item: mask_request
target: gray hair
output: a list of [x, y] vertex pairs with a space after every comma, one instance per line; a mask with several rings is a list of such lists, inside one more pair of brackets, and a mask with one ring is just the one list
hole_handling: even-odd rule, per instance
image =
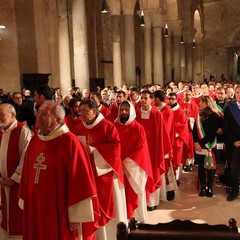
[[13, 105], [8, 103], [1, 103], [2, 106], [8, 106], [8, 111], [9, 113], [13, 113], [15, 117], [16, 115], [16, 111]]
[[56, 102], [54, 102], [50, 100], [46, 100], [45, 102], [44, 100], [44, 104], [50, 104], [52, 105], [52, 109], [51, 109], [53, 113], [56, 118], [59, 118], [60, 122], [63, 122], [64, 120], [65, 115], [65, 111], [64, 107], [60, 104], [59, 104]]
[[16, 111], [13, 105], [9, 104], [9, 113], [13, 113], [14, 115], [15, 117], [16, 115]]

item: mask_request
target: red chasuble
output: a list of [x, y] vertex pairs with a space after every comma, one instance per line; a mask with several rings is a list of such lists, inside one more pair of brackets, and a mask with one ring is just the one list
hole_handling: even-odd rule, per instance
[[117, 104], [118, 103], [115, 103], [109, 107], [110, 112], [111, 110], [112, 120], [113, 122], [117, 119], [118, 115], [119, 108]]
[[[147, 194], [152, 190], [154, 185], [150, 158], [148, 148], [146, 136], [144, 129], [135, 119], [129, 125], [123, 125], [118, 122], [115, 122], [115, 125], [118, 131], [121, 143], [121, 158], [123, 162], [127, 158], [128, 158], [134, 161], [138, 165], [139, 165], [142, 170], [145, 171], [148, 177], [145, 189]], [[133, 189], [127, 179], [126, 175], [124, 175], [125, 187], [127, 206], [128, 219], [132, 218], [134, 211], [138, 206], [138, 198], [137, 194]], [[142, 183], [137, 183], [140, 184]]]
[[190, 158], [190, 159], [194, 158], [194, 144], [193, 140], [192, 131], [193, 128], [190, 127], [190, 123], [189, 121], [191, 121], [190, 118], [194, 119], [194, 121], [195, 123], [198, 115], [199, 109], [199, 108], [197, 104], [193, 101], [189, 102], [183, 102], [180, 106], [184, 111], [188, 119], [188, 142], [188, 146], [184, 145], [183, 148], [183, 159], [182, 159], [185, 166], [185, 162], [186, 158]]
[[[75, 239], [69, 228], [69, 208], [73, 207], [87, 199], [91, 199], [92, 201], [94, 216], [94, 222], [83, 223], [83, 239], [93, 239], [93, 235], [97, 228], [96, 224], [99, 216], [99, 213], [95, 183], [89, 160], [86, 156], [82, 146], [76, 136], [69, 132], [66, 132], [58, 136], [45, 141], [41, 139], [36, 134], [32, 139], [26, 152], [20, 188], [19, 196], [23, 200], [24, 208], [23, 240], [41, 240], [52, 239], [71, 240]], [[80, 214], [85, 209], [78, 209]]]
[[137, 115], [136, 120], [144, 127], [148, 143], [148, 145], [152, 166], [153, 175], [155, 187], [156, 189], [162, 186], [161, 177], [162, 174], [165, 173], [165, 155], [170, 154], [168, 155], [172, 155], [172, 148], [168, 133], [166, 127], [162, 114], [155, 108], [157, 107], [152, 107], [152, 108], [149, 119], [142, 119], [141, 116], [141, 110], [137, 111]]
[[78, 125], [82, 120], [82, 118], [81, 117], [77, 118], [73, 118], [71, 115], [71, 114], [65, 117], [65, 122], [71, 132], [75, 134], [76, 128], [77, 130]]
[[165, 123], [167, 131], [169, 135], [170, 141], [173, 147], [174, 141], [174, 132], [173, 117], [173, 113], [169, 105], [165, 105], [160, 111], [162, 113]]
[[109, 109], [110, 108], [108, 108], [102, 104], [100, 107], [100, 110], [99, 110], [106, 119], [112, 122], [113, 122], [113, 120], [111, 112]]
[[[180, 166], [182, 159], [182, 152], [183, 144], [185, 144], [188, 149], [188, 120], [182, 108], [178, 105], [176, 107], [172, 108], [174, 115], [174, 125], [175, 137], [174, 152], [174, 157], [172, 162], [174, 168], [178, 168]], [[176, 136], [177, 134], [178, 136], [177, 138]]]
[[[8, 232], [9, 235], [22, 235], [22, 210], [18, 205], [18, 198], [19, 184], [14, 184], [10, 187], [9, 202], [10, 203], [7, 202], [4, 188], [1, 188], [1, 192], [2, 214], [2, 219], [1, 226], [4, 230]], [[22, 128], [25, 124], [18, 122], [16, 128], [11, 131], [10, 137], [8, 145], [7, 156], [7, 173], [8, 177], [11, 177], [14, 173], [16, 169], [19, 164], [20, 159], [19, 152], [19, 141]], [[0, 144], [2, 140], [2, 133], [0, 130]], [[9, 211], [9, 218], [7, 215], [7, 211]], [[9, 204], [9, 206], [6, 205]]]
[[89, 145], [95, 148], [99, 152], [101, 156], [113, 170], [109, 172], [100, 176], [97, 175], [96, 169], [94, 161], [97, 161], [91, 153], [90, 157], [92, 162], [93, 167], [93, 171], [95, 171], [95, 179], [97, 187], [98, 198], [100, 203], [101, 217], [99, 221], [99, 226], [105, 226], [110, 219], [114, 219], [114, 202], [113, 187], [113, 183], [114, 171], [118, 178], [119, 182], [123, 185], [124, 182], [123, 177], [122, 166], [120, 154], [120, 141], [118, 133], [113, 123], [112, 123], [104, 118], [100, 113], [97, 119], [101, 118], [101, 120], [94, 126], [90, 128], [85, 128], [83, 121], [79, 126], [77, 132], [76, 132], [78, 136], [85, 136], [86, 142]]

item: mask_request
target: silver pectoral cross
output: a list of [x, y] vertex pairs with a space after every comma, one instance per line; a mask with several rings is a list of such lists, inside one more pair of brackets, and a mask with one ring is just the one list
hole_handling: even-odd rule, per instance
[[41, 154], [37, 157], [37, 162], [39, 163], [35, 164], [34, 163], [34, 167], [36, 170], [34, 183], [38, 184], [40, 172], [42, 170], [46, 170], [47, 166], [48, 165], [44, 165], [41, 163], [45, 162], [45, 157], [43, 157], [43, 153], [39, 153]]

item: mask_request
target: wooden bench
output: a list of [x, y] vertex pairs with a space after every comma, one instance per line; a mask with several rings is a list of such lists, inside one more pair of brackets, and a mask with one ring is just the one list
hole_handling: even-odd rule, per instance
[[159, 223], [155, 225], [149, 224], [137, 223], [134, 218], [130, 221], [128, 229], [125, 223], [121, 222], [117, 224], [117, 240], [214, 240], [212, 239], [221, 240], [231, 240], [236, 239], [240, 240], [240, 235], [236, 224], [236, 220], [232, 218], [229, 221], [229, 226], [222, 224], [212, 225], [195, 223], [189, 220], [175, 220], [168, 223]]

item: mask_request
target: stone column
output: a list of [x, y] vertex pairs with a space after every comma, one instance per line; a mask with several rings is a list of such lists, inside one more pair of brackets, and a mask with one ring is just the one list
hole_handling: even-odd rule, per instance
[[[25, 72], [28, 66], [30, 65], [26, 63], [29, 62], [36, 66], [33, 62], [33, 58], [26, 56], [26, 49], [28, 46], [28, 40], [25, 39], [24, 34], [22, 35], [18, 34], [18, 30], [17, 25], [22, 30], [29, 30], [29, 25], [18, 21], [18, 17], [20, 14], [21, 20], [24, 18], [24, 13], [25, 13], [22, 9], [26, 7], [24, 2], [5, 1], [1, 3], [0, 24], [3, 24], [7, 27], [4, 29], [0, 29], [0, 44], [1, 48], [0, 53], [1, 64], [0, 65], [1, 79], [0, 88], [3, 88], [5, 93], [9, 91], [19, 91], [23, 84], [20, 85], [20, 81], [19, 80], [20, 74]], [[31, 29], [28, 33], [30, 37], [30, 40], [34, 40], [34, 38], [31, 39]], [[15, 12], [18, 8], [22, 8], [20, 12]], [[32, 50], [34, 47], [34, 41], [31, 48]], [[25, 33], [24, 31], [20, 33]], [[20, 56], [23, 55], [23, 58]], [[20, 63], [23, 62], [23, 64]]]
[[171, 38], [169, 34], [166, 38], [165, 36], [165, 82], [164, 82], [165, 84], [171, 81], [172, 81], [172, 69], [171, 54], [172, 50], [171, 52]]
[[133, 15], [124, 15], [125, 35], [125, 57], [124, 61], [125, 67], [125, 83], [127, 86], [136, 85], [135, 80], [135, 51], [134, 32], [134, 20]]
[[47, 0], [45, 1], [33, 1], [34, 15], [34, 21], [36, 29], [35, 30], [37, 34], [36, 39], [37, 52], [38, 64], [38, 73], [50, 73], [49, 80], [49, 85], [52, 87], [59, 87], [60, 84], [59, 79], [59, 68], [58, 39], [58, 35], [57, 6], [56, 1]]
[[175, 21], [173, 25], [173, 34], [174, 38], [173, 40], [174, 48], [173, 46], [174, 52], [173, 56], [174, 60], [173, 58], [174, 77], [174, 81], [176, 82], [179, 82], [181, 79], [181, 63], [180, 65], [181, 57], [181, 43], [180, 45], [181, 37], [181, 22], [179, 21]]
[[185, 55], [185, 43], [186, 42], [182, 43], [180, 49], [181, 47], [181, 64], [180, 62], [181, 66], [181, 81], [186, 81], [186, 70]]
[[88, 57], [87, 36], [86, 16], [85, 5], [85, 0], [73, 0], [72, 5], [72, 13], [73, 35], [73, 43], [74, 65], [74, 72], [75, 84], [76, 86], [81, 88], [81, 89], [85, 88], [89, 89], [89, 68]]
[[114, 86], [122, 87], [122, 70], [121, 53], [120, 34], [120, 15], [112, 15], [112, 24], [113, 42], [113, 70], [114, 82]]
[[195, 66], [194, 77], [196, 81], [202, 81], [203, 79], [203, 35], [201, 34], [196, 34], [195, 37], [196, 42], [195, 55], [196, 53], [195, 60]]
[[60, 75], [60, 85], [61, 91], [63, 95], [67, 94], [67, 89], [72, 86], [71, 85], [71, 72], [70, 55], [68, 27], [67, 9], [66, 0], [58, 0], [58, 19], [59, 23], [58, 27], [59, 41], [59, 55]]
[[163, 85], [163, 53], [162, 44], [163, 46], [162, 39], [162, 34], [163, 16], [163, 12], [161, 8], [159, 8], [157, 9], [151, 10], [152, 19], [153, 35], [153, 61], [154, 79], [154, 83], [158, 84]]
[[151, 19], [150, 17], [146, 12], [144, 18], [145, 19], [144, 36], [144, 50], [145, 60], [144, 64], [145, 72], [144, 80], [142, 83], [143, 85], [152, 83], [152, 58], [151, 45], [152, 47], [151, 40]]
[[186, 77], [186, 81], [188, 82], [193, 80], [193, 48], [192, 41], [193, 39], [191, 31], [189, 30], [186, 34], [186, 64], [187, 64], [186, 67], [187, 72]]
[[124, 18], [124, 31], [125, 29], [124, 36], [124, 44], [125, 48], [124, 61], [125, 84], [128, 86], [136, 85], [135, 72], [136, 65], [135, 60], [135, 49], [134, 28], [134, 10], [136, 2], [136, 0], [122, 0], [121, 3], [122, 3], [122, 7]]

